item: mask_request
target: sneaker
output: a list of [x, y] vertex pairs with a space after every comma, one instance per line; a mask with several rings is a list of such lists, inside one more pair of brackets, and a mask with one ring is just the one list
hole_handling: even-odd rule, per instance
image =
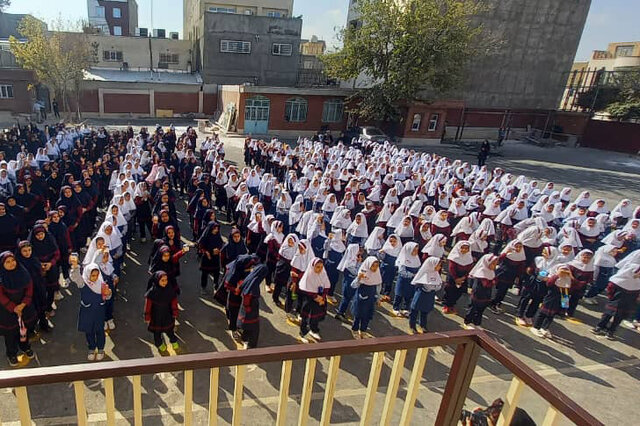
[[606, 337], [607, 339], [612, 341], [615, 340], [615, 336], [613, 332], [608, 332], [606, 335]]
[[352, 331], [352, 335], [354, 339], [361, 339], [361, 337], [359, 333], [360, 332], [354, 331]]
[[164, 342], [159, 346], [157, 347], [158, 351], [162, 353], [167, 351], [167, 346]]
[[47, 332], [48, 331], [54, 328], [54, 324], [52, 323], [50, 319], [47, 319], [47, 324], [48, 328]]
[[8, 358], [8, 362], [11, 367], [15, 367], [19, 366], [19, 362], [16, 356], [12, 356]]
[[108, 329], [110, 330], [114, 330], [116, 327], [115, 323], [113, 319], [109, 319], [106, 324], [108, 325]]
[[463, 327], [467, 330], [473, 330], [475, 329], [474, 325], [470, 324], [464, 324]]
[[596, 305], [598, 304], [597, 300], [593, 297], [591, 298], [584, 298], [583, 300], [585, 304], [590, 305]]
[[533, 334], [538, 337], [544, 337], [544, 333], [539, 329], [535, 328], [531, 328], [530, 330], [532, 334]]
[[144, 243], [148, 240], [144, 237], [142, 239], [141, 237], [141, 242]]
[[104, 330], [107, 331], [108, 331], [108, 326], [106, 322], [104, 324]]
[[243, 345], [242, 349], [244, 350], [248, 350], [249, 349], [248, 342], [244, 342]]
[[415, 328], [410, 328], [409, 334], [412, 335], [418, 334], [418, 330]]
[[408, 319], [410, 312], [407, 310], [402, 310], [401, 313], [403, 317], [407, 317]]
[[26, 349], [28, 350], [24, 351], [25, 356], [29, 359], [33, 359], [35, 358], [35, 354], [33, 350], [31, 349]]
[[417, 330], [419, 335], [420, 334], [424, 334], [428, 332], [426, 328], [424, 327], [420, 327]]
[[532, 326], [533, 324], [533, 318], [525, 318], [525, 322], [526, 320], [527, 325]]
[[334, 306], [338, 304], [338, 302], [336, 298], [332, 296], [327, 296], [327, 301], [330, 305]]
[[104, 359], [105, 355], [104, 351], [98, 351], [98, 352], [95, 357], [95, 360], [98, 361], [102, 361]]
[[398, 318], [402, 318], [404, 317], [401, 311], [395, 310], [393, 310], [392, 313], [394, 317]]
[[96, 356], [95, 351], [89, 351], [88, 355], [87, 356], [87, 360], [90, 361], [94, 361], [96, 360]]
[[636, 330], [634, 329], [636, 328], [633, 322], [628, 320], [623, 320], [621, 324], [623, 326], [632, 330]]
[[241, 333], [239, 331], [235, 330], [231, 332], [232, 338], [237, 341], [241, 341]]
[[[52, 314], [55, 315], [54, 311], [57, 310], [57, 305], [54, 300], [54, 302], [52, 302], [51, 306], [52, 312], [51, 310], [50, 315]], [[55, 300], [55, 295], [54, 298]]]
[[500, 314], [501, 312], [498, 306], [489, 306], [489, 310], [495, 314]]
[[528, 324], [527, 321], [522, 319], [523, 318], [516, 318], [516, 324], [519, 326], [525, 327], [529, 325]]
[[592, 329], [591, 332], [596, 335], [604, 335], [606, 331], [606, 330], [603, 329], [598, 327], [596, 327]]
[[321, 335], [320, 337], [319, 333], [312, 331], [310, 331], [309, 334], [312, 338], [319, 341], [322, 340]]
[[307, 335], [299, 335], [298, 338], [299, 339], [301, 343], [307, 344], [311, 342], [310, 341], [306, 336]]
[[179, 345], [179, 341], [178, 343], [177, 341], [172, 343], [172, 348], [177, 351], [177, 349], [178, 351], [180, 347]]
[[541, 330], [542, 333], [544, 337], [545, 337], [550, 339], [554, 337], [553, 336], [551, 332], [547, 329], [548, 330]]

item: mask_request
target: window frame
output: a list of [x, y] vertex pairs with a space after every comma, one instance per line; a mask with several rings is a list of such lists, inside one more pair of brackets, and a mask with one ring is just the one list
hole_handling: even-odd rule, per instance
[[211, 6], [207, 9], [209, 12], [218, 13], [233, 14], [237, 14], [237, 8], [233, 7], [225, 7]]
[[433, 132], [437, 131], [440, 115], [439, 113], [432, 113], [430, 116], [429, 124], [428, 129], [429, 132]]
[[323, 102], [322, 123], [338, 123], [343, 121], [344, 113], [344, 101], [341, 99], [330, 99]]
[[[615, 57], [632, 57], [634, 52], [634, 46], [632, 45], [618, 45], [620, 46], [616, 46], [615, 55]], [[627, 54], [619, 54], [622, 52], [629, 53]]]
[[[121, 8], [117, 7], [114, 7], [112, 10], [112, 17], [115, 18], [122, 18], [122, 12]], [[116, 14], [116, 9], [118, 12], [117, 17]]]
[[[113, 35], [116, 36], [122, 36], [122, 27], [120, 26], [113, 26]], [[116, 30], [117, 28], [118, 30], [118, 31]]]
[[[293, 52], [293, 45], [290, 43], [272, 43], [272, 55], [275, 56], [292, 56]], [[288, 46], [289, 49], [289, 53], [283, 53], [283, 46]]]
[[123, 62], [123, 53], [122, 51], [110, 50], [104, 50], [103, 53], [103, 61], [108, 62]]
[[276, 18], [280, 18], [285, 17], [285, 13], [284, 13], [280, 11], [267, 11], [266, 14], [267, 17]]
[[14, 99], [14, 94], [13, 85], [11, 84], [0, 84], [0, 99]]
[[422, 114], [418, 113], [414, 113], [411, 127], [411, 131], [414, 132], [419, 132], [420, 130], [422, 118]]
[[170, 64], [179, 64], [179, 54], [175, 53], [169, 53], [159, 53], [159, 62]]
[[[251, 41], [238, 40], [220, 39], [220, 53], [243, 54], [251, 54]], [[232, 43], [238, 44], [242, 47], [242, 51], [238, 50], [233, 50], [229, 49]], [[225, 42], [227, 47], [228, 48], [224, 49]], [[248, 46], [248, 49], [244, 49], [245, 46]]]
[[95, 10], [96, 14], [95, 16], [98, 18], [106, 18], [106, 11], [104, 6], [96, 6], [94, 10]]
[[307, 121], [308, 113], [308, 102], [305, 98], [297, 97], [289, 98], [285, 103], [285, 108], [284, 117], [286, 122], [293, 123], [302, 123]]

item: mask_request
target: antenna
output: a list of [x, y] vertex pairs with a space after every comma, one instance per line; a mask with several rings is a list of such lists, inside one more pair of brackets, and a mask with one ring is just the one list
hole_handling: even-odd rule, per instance
[[153, 22], [153, 0], [150, 0], [151, 8], [151, 15], [150, 20], [151, 26], [152, 32], [154, 27]]

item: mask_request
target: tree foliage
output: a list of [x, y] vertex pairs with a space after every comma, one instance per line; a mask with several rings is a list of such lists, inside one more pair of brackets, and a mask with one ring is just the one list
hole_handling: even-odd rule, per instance
[[603, 111], [608, 113], [611, 118], [622, 120], [640, 119], [640, 69], [618, 71], [610, 72], [607, 78], [599, 78], [598, 85], [583, 93], [579, 94], [577, 102], [578, 106], [592, 112], [598, 112]]
[[4, 11], [4, 10], [10, 6], [11, 2], [11, 0], [0, 0], [0, 12]]
[[10, 47], [18, 62], [23, 68], [33, 70], [38, 81], [48, 86], [60, 100], [64, 111], [70, 112], [69, 95], [75, 94], [77, 102], [83, 78], [83, 71], [89, 68], [95, 60], [95, 48], [84, 34], [60, 31], [64, 26], [61, 21], [55, 26], [58, 31], [48, 32], [45, 26], [37, 19], [27, 16], [19, 24], [18, 31], [25, 41], [20, 41], [13, 37], [10, 38]]
[[365, 80], [364, 88], [356, 88], [356, 111], [362, 118], [380, 121], [392, 120], [398, 117], [403, 101], [425, 100], [460, 88], [464, 80], [465, 65], [482, 47], [484, 30], [474, 22], [473, 17], [487, 10], [482, 0], [358, 0], [356, 9], [359, 16], [357, 25], [350, 24], [339, 32], [338, 36], [344, 46], [335, 52], [322, 56], [328, 76], [345, 80], [360, 78]]

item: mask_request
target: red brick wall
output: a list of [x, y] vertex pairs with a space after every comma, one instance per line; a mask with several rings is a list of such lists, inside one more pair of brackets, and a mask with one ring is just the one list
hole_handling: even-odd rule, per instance
[[595, 120], [590, 120], [587, 125], [581, 141], [582, 146], [600, 149], [636, 154], [640, 151], [640, 124]]
[[174, 113], [198, 113], [198, 93], [161, 92], [155, 92], [155, 109], [164, 109], [173, 110]]
[[[216, 111], [218, 109], [217, 104], [218, 98], [217, 94], [209, 94], [205, 93], [203, 97], [203, 113], [207, 115], [213, 115]], [[223, 110], [224, 106], [220, 109]], [[236, 107], [237, 109], [237, 102]]]
[[[432, 108], [428, 106], [410, 106], [405, 117], [402, 137], [409, 138], [438, 139], [442, 137], [442, 133], [444, 129], [444, 124], [447, 119], [448, 110], [443, 108]], [[433, 114], [439, 114], [436, 130], [433, 131], [429, 131], [429, 123]], [[420, 114], [421, 116], [420, 126], [417, 131], [413, 131], [412, 127], [415, 114]]]
[[[97, 90], [83, 90], [80, 97], [80, 112], [99, 112], [99, 98]], [[70, 106], [74, 111], [76, 107], [76, 101], [73, 97], [70, 101]]]
[[128, 113], [149, 114], [149, 94], [110, 94], [106, 93], [103, 95], [104, 105], [104, 113]]
[[15, 113], [31, 113], [33, 109], [33, 105], [32, 101], [34, 97], [28, 89], [28, 84], [35, 80], [32, 71], [11, 69], [0, 69], [0, 84], [10, 85], [13, 86], [13, 98], [5, 99], [0, 99], [0, 111], [9, 111]]
[[[128, 3], [124, 2], [116, 2], [101, 0], [99, 0], [98, 3], [105, 8], [105, 18], [111, 30], [111, 34], [113, 35], [113, 26], [120, 26], [122, 29], [122, 36], [135, 36], [135, 34], [129, 34], [129, 10]], [[120, 8], [121, 12], [121, 18], [113, 18], [113, 8]]]
[[[343, 120], [335, 123], [326, 123], [322, 122], [322, 113], [325, 100], [340, 98], [335, 96], [296, 95], [282, 94], [259, 94], [270, 99], [270, 111], [268, 128], [270, 131], [289, 130], [312, 131], [320, 130], [323, 127], [337, 131], [342, 130], [346, 127], [347, 113], [343, 113]], [[285, 119], [285, 104], [287, 100], [293, 97], [307, 99], [308, 105], [307, 120], [304, 122], [287, 122]], [[240, 97], [239, 105], [238, 128], [244, 128], [244, 112], [245, 100], [258, 94], [242, 93]]]

